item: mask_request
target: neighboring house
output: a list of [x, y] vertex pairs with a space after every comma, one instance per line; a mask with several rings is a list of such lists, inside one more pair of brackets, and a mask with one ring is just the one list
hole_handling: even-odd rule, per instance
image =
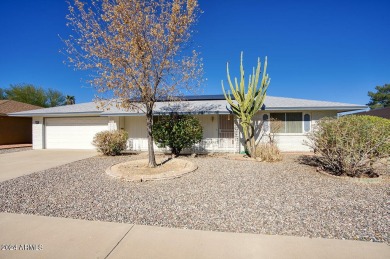
[[0, 100], [0, 145], [17, 144], [32, 144], [32, 120], [31, 116], [21, 117], [11, 117], [7, 116], [8, 113], [12, 113], [17, 112], [40, 109], [41, 107], [20, 102], [11, 100]]
[[381, 117], [383, 118], [390, 119], [390, 107], [385, 107], [387, 108], [381, 108], [370, 110], [369, 111], [354, 113], [350, 115], [365, 115]]
[[[129, 133], [128, 149], [135, 151], [147, 151], [146, 118], [144, 113], [140, 111], [126, 111], [113, 107], [105, 111], [97, 109], [95, 103], [91, 102], [67, 106], [63, 106], [10, 114], [10, 116], [28, 116], [33, 117], [33, 149], [94, 149], [91, 143], [95, 134], [100, 131], [107, 130], [124, 129]], [[256, 123], [265, 122], [265, 129], [270, 130], [269, 118], [274, 117], [284, 121], [282, 133], [277, 134], [278, 144], [282, 151], [309, 151], [308, 147], [304, 146], [302, 141], [306, 138], [305, 134], [311, 131], [316, 121], [324, 117], [334, 117], [340, 112], [353, 111], [367, 108], [366, 106], [333, 102], [319, 101], [298, 99], [267, 96], [263, 108], [255, 117]], [[192, 114], [198, 117], [203, 127], [203, 141], [193, 148], [193, 152], [243, 152], [242, 138], [239, 127], [228, 110], [228, 104], [222, 95], [213, 96], [197, 96], [185, 97], [187, 101], [175, 102], [157, 102], [154, 111], [155, 116], [176, 112], [180, 114]]]

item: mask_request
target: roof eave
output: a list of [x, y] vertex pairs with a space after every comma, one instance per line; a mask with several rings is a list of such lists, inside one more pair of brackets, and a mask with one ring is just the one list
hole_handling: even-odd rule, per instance
[[[228, 111], [208, 111], [202, 112], [196, 111], [198, 112], [177, 112], [177, 114], [186, 115], [195, 115], [222, 114], [230, 114], [230, 112]], [[143, 116], [146, 114], [144, 113], [135, 113], [129, 112], [111, 113], [108, 112], [100, 114], [102, 116]], [[171, 112], [154, 112], [153, 116], [154, 115], [167, 115], [173, 113]]]
[[66, 112], [46, 113], [9, 113], [8, 116], [17, 117], [55, 117], [59, 116], [64, 117], [69, 117], [82, 115], [87, 116], [94, 116], [99, 115], [103, 112], [99, 111], [91, 111], [87, 112]]
[[318, 110], [325, 110], [340, 111], [338, 112], [345, 111], [353, 111], [358, 110], [365, 109], [368, 107], [366, 106], [328, 106], [330, 107], [325, 106], [323, 107], [267, 107], [263, 110], [266, 111], [291, 111]]
[[[94, 116], [98, 115], [103, 116], [140, 116], [145, 115], [145, 113], [127, 112], [118, 112], [89, 111], [85, 112], [66, 112], [44, 113], [9, 113], [6, 115], [13, 117], [55, 117], [59, 116], [64, 117], [81, 116], [79, 115], [90, 116]], [[263, 111], [291, 111], [320, 110], [330, 110], [340, 112], [354, 111], [359, 110], [366, 109], [368, 106], [335, 106], [329, 107], [323, 106], [325, 107], [266, 107]], [[205, 115], [210, 114], [231, 114], [228, 110], [224, 111], [196, 111], [182, 112], [178, 112], [178, 114]], [[156, 115], [161, 115], [170, 114], [170, 112], [165, 112], [157, 111], [153, 113]]]

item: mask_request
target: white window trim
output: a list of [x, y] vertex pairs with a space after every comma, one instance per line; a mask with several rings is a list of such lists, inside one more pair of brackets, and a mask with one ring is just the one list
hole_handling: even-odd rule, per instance
[[267, 129], [265, 131], [266, 134], [269, 134], [270, 132], [271, 125], [270, 118], [270, 113], [262, 113], [261, 115], [261, 119], [264, 123], [264, 115], [267, 115], [268, 117], [267, 123], [268, 125]]
[[[298, 112], [302, 114], [301, 123], [302, 121], [302, 132], [300, 133], [275, 133], [276, 136], [303, 136], [312, 131], [312, 116], [311, 112], [293, 111], [290, 111], [286, 112], [271, 112], [273, 113], [281, 113], [285, 114], [285, 120], [286, 118], [286, 113], [298, 113]], [[310, 130], [307, 132], [305, 132], [304, 125], [304, 115], [306, 115], [307, 113], [310, 117]], [[268, 115], [269, 120], [270, 120], [271, 116], [270, 117], [271, 111], [270, 113], [263, 113]], [[269, 121], [269, 129], [268, 133], [270, 132], [271, 124], [271, 122]]]
[[[310, 133], [312, 130], [312, 116], [311, 112], [306, 112], [302, 113], [302, 129], [304, 134]], [[309, 125], [310, 129], [309, 127], [309, 131], [305, 131], [305, 124], [304, 117], [305, 115], [309, 115], [310, 116]]]

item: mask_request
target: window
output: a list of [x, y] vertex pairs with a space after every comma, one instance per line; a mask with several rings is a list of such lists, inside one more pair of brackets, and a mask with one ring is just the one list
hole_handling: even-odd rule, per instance
[[310, 124], [311, 119], [310, 118], [310, 114], [305, 114], [304, 117], [304, 130], [305, 132], [309, 132], [311, 127], [311, 122]]
[[[281, 126], [279, 127], [278, 125], [279, 130], [275, 129], [276, 123], [271, 122], [271, 129], [272, 131], [276, 131], [279, 133], [302, 133], [302, 113], [271, 113], [270, 115], [271, 119], [280, 121], [281, 122]], [[274, 128], [273, 129], [273, 124], [274, 124]]]

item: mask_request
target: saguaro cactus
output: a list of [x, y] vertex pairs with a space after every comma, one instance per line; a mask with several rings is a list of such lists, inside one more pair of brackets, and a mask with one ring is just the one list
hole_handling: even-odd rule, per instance
[[[252, 118], [262, 106], [266, 97], [266, 93], [270, 80], [268, 74], [266, 74], [267, 64], [267, 56], [265, 59], [262, 78], [259, 86], [259, 81], [261, 70], [260, 58], [258, 58], [256, 72], [254, 67], [253, 69], [252, 75], [249, 75], [248, 86], [245, 88], [245, 81], [243, 63], [243, 52], [241, 52], [240, 73], [241, 73], [239, 85], [236, 77], [234, 81], [235, 85], [232, 83], [229, 72], [229, 63], [227, 63], [227, 77], [230, 88], [227, 95], [224, 86], [222, 79], [222, 89], [225, 97], [230, 106], [230, 111], [238, 118], [243, 130], [245, 141], [245, 147], [248, 155], [255, 158], [256, 156], [256, 143], [254, 133], [254, 124]], [[231, 93], [233, 97], [232, 99]]]

